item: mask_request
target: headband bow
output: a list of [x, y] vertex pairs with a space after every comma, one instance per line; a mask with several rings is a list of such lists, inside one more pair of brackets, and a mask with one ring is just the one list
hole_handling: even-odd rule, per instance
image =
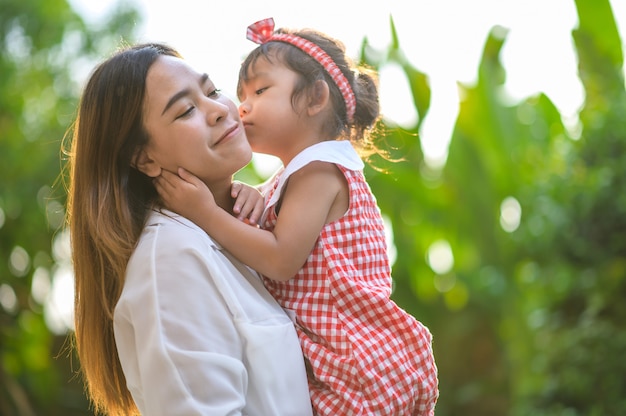
[[291, 34], [274, 34], [274, 22], [273, 18], [266, 18], [250, 25], [247, 29], [247, 39], [259, 44], [264, 44], [273, 41], [288, 43], [298, 48], [320, 63], [338, 87], [343, 97], [346, 108], [346, 114], [349, 122], [353, 121], [356, 105], [356, 100], [352, 89], [349, 82], [331, 57], [322, 49], [316, 44], [301, 37]]

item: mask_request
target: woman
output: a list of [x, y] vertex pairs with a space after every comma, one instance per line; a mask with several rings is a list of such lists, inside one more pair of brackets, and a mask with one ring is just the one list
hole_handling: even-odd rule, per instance
[[88, 392], [96, 409], [110, 414], [177, 415], [311, 415], [304, 364], [292, 322], [267, 292], [256, 274], [233, 258], [189, 220], [161, 208], [151, 179], [181, 166], [203, 179], [223, 208], [232, 211], [231, 184], [234, 173], [251, 161], [251, 151], [235, 104], [218, 91], [208, 77], [191, 69], [176, 51], [164, 45], [146, 43], [122, 50], [96, 68], [84, 89], [74, 130], [69, 162], [70, 180], [68, 211], [76, 284], [75, 317], [76, 346]]

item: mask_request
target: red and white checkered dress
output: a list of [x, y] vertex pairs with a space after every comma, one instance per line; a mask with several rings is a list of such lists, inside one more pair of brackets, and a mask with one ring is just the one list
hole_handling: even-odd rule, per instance
[[268, 289], [283, 307], [295, 313], [298, 333], [309, 373], [309, 388], [314, 409], [318, 415], [344, 416], [363, 415], [433, 415], [438, 393], [437, 372], [431, 346], [431, 335], [428, 329], [390, 300], [391, 280], [383, 222], [375, 199], [360, 169], [353, 169], [363, 164], [349, 142], [326, 142], [303, 151], [275, 180], [278, 186], [269, 192], [264, 228], [272, 230], [276, 222], [275, 203], [287, 176], [313, 160], [322, 160], [337, 164], [347, 179], [350, 190], [350, 205], [346, 214], [340, 219], [327, 225], [323, 228], [314, 248], [300, 272], [286, 283], [264, 279]]

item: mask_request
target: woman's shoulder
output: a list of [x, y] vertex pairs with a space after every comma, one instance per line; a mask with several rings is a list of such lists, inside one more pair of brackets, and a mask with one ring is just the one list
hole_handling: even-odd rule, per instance
[[208, 283], [220, 276], [215, 271], [216, 265], [223, 262], [216, 244], [207, 234], [189, 220], [172, 212], [164, 211], [154, 211], [150, 213], [138, 242], [129, 259], [126, 270], [125, 290], [140, 287], [151, 292], [150, 286], [169, 287], [174, 283], [173, 293], [187, 290], [195, 285], [200, 285]]
[[166, 244], [173, 248], [199, 244], [206, 245], [213, 247], [218, 247], [217, 243], [205, 232], [198, 226], [190, 220], [171, 211], [165, 210], [153, 210], [148, 217], [141, 236], [140, 241], [148, 239], [158, 244]]
[[147, 219], [140, 237], [129, 260], [127, 270], [144, 270], [148, 265], [152, 264], [161, 266], [165, 264], [174, 267], [184, 267], [201, 262], [210, 262], [221, 247], [201, 229], [188, 219], [169, 211], [152, 211]]

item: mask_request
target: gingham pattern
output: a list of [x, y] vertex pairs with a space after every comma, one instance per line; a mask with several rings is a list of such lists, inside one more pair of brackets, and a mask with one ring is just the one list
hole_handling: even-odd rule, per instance
[[314, 43], [295, 35], [289, 34], [274, 34], [274, 22], [273, 18], [267, 18], [254, 23], [247, 28], [247, 39], [259, 44], [264, 44], [271, 41], [275, 41], [287, 43], [297, 47], [309, 55], [323, 66], [338, 87], [343, 97], [346, 108], [346, 114], [349, 122], [353, 121], [356, 105], [356, 100], [352, 89], [349, 82], [339, 68], [327, 53]]
[[[360, 171], [351, 171], [340, 166], [350, 186], [350, 208], [343, 218], [324, 227], [313, 251], [296, 277], [284, 283], [264, 279], [266, 286], [283, 307], [296, 313], [298, 334], [309, 371], [309, 385], [312, 402], [317, 415], [404, 415], [433, 415], [438, 393], [437, 371], [432, 354], [431, 335], [427, 328], [400, 308], [390, 299], [391, 281], [383, 224], [375, 199]], [[277, 221], [274, 206], [270, 210], [264, 227], [271, 230]]]

